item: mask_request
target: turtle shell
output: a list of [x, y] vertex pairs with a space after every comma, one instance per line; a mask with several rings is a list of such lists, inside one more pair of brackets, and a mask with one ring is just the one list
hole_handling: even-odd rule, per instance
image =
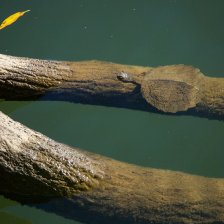
[[163, 66], [153, 69], [145, 76], [143, 81], [141, 85], [141, 90], [143, 96], [149, 104], [164, 112], [168, 112], [173, 113], [180, 111], [185, 111], [196, 106], [199, 101], [199, 90], [197, 86], [198, 81], [204, 76], [199, 70], [191, 66], [179, 65], [173, 65], [171, 66]]

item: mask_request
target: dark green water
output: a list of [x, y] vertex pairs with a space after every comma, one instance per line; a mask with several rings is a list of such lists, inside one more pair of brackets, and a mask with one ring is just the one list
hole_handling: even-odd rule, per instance
[[[223, 27], [224, 15], [224, 1], [212, 0], [208, 1], [202, 0], [195, 1], [191, 0], [180, 1], [156, 0], [152, 1], [148, 0], [94, 0], [49, 0], [41, 1], [9, 0], [0, 2], [0, 20], [15, 12], [30, 9], [32, 10], [14, 24], [0, 31], [0, 53], [14, 55], [57, 60], [76, 60], [97, 59], [129, 64], [152, 66], [171, 64], [189, 64], [199, 68], [206, 74], [212, 76], [224, 76], [224, 31]], [[85, 105], [62, 102], [0, 102], [0, 109], [11, 117], [59, 141], [94, 152], [139, 165], [182, 171], [194, 174], [212, 177], [224, 177], [224, 122], [188, 116], [169, 116], [146, 112], [115, 108]], [[0, 223], [25, 223], [57, 223], [78, 223], [73, 220], [68, 220], [51, 213], [15, 203], [0, 196]]]

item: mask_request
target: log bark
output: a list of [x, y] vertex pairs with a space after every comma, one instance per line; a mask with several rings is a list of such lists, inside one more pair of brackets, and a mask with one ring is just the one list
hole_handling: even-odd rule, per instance
[[[198, 100], [190, 104], [190, 109], [187, 105], [182, 111], [187, 111], [186, 113], [201, 115], [220, 119], [224, 119], [224, 78], [213, 78], [205, 76], [197, 69], [187, 66], [161, 66], [157, 68], [116, 64], [107, 62], [97, 61], [65, 62], [41, 60], [0, 55], [0, 98], [9, 100], [12, 99], [33, 99], [42, 96], [42, 99], [63, 100], [86, 103], [107, 105], [132, 108], [143, 110], [170, 112], [180, 112], [174, 104], [178, 97], [175, 94], [168, 97], [165, 93], [169, 93], [173, 86], [171, 83], [177, 79], [184, 84], [189, 81], [194, 86], [190, 89], [197, 90], [192, 93], [198, 95], [191, 98]], [[157, 95], [148, 97], [154, 102], [160, 100], [160, 107], [155, 103], [151, 104], [146, 101], [144, 95], [151, 94], [152, 90], [145, 93], [147, 94], [142, 94], [141, 83], [147, 75], [155, 75], [158, 71], [158, 81], [154, 76], [153, 84], [149, 88], [153, 87]], [[132, 76], [135, 82], [123, 82], [118, 77], [123, 72]], [[166, 110], [167, 106], [161, 106], [164, 102], [165, 98], [165, 105], [171, 106], [173, 110]], [[181, 93], [181, 87], [178, 87], [178, 93]], [[171, 74], [168, 80], [167, 71]], [[197, 72], [201, 76], [194, 76]], [[183, 103], [186, 98], [183, 94]], [[161, 76], [165, 82], [161, 82]]]
[[57, 142], [14, 121], [0, 111], [0, 190], [4, 195], [16, 197], [23, 200], [28, 199], [32, 202], [35, 198], [40, 202], [43, 200], [48, 203], [41, 207], [63, 215], [68, 218], [75, 218], [88, 223], [137, 223], [141, 224], [152, 223], [159, 224], [163, 223], [184, 224], [193, 223], [197, 224], [202, 223], [224, 223], [224, 179], [214, 179], [191, 175], [179, 172], [149, 168], [145, 168], [121, 162], [105, 157], [79, 150]]

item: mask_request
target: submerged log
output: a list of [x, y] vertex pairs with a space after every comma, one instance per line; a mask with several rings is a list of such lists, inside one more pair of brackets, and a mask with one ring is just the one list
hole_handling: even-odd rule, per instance
[[49, 201], [50, 210], [63, 215], [68, 218], [75, 218], [88, 223], [137, 223], [141, 224], [152, 223], [158, 224], [165, 223], [179, 224], [192, 223], [196, 224], [203, 223], [224, 223], [224, 179], [218, 179], [208, 178], [177, 172], [165, 170], [149, 168], [145, 168], [121, 162], [105, 157], [79, 150], [57, 142], [14, 121], [7, 116], [0, 112], [0, 191], [5, 195], [13, 195], [23, 199], [33, 199], [38, 198], [39, 202], [43, 201]]
[[182, 65], [162, 66], [156, 68], [116, 64], [107, 62], [97, 61], [65, 62], [41, 60], [0, 55], [0, 98], [7, 99], [32, 99], [42, 96], [46, 99], [64, 100], [87, 103], [108, 105], [126, 107], [147, 110], [151, 110], [155, 109], [163, 112], [174, 113], [184, 111], [202, 113], [207, 116], [213, 116], [220, 118], [224, 118], [224, 78], [215, 78], [207, 77], [201, 73], [199, 69], [189, 66]]

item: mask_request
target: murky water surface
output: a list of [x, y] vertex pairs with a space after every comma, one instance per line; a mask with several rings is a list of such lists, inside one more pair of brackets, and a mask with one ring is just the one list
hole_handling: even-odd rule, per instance
[[[70, 0], [22, 1], [11, 0], [0, 2], [0, 20], [17, 11], [32, 10], [14, 24], [0, 32], [0, 53], [14, 55], [57, 60], [81, 60], [94, 59], [111, 61], [121, 63], [151, 66], [174, 64], [188, 64], [200, 68], [206, 75], [224, 77], [224, 69], [223, 58], [224, 46], [223, 13], [224, 1], [184, 0], [180, 1], [172, 0], [131, 0], [127, 1], [113, 0]], [[211, 177], [224, 178], [224, 122], [189, 116], [170, 116], [140, 111], [107, 107], [76, 104], [64, 102], [20, 102], [0, 102], [0, 110], [31, 128], [41, 132], [58, 141], [127, 162], [140, 165], [173, 170]], [[79, 223], [74, 220], [69, 220], [51, 213], [47, 213], [33, 207], [23, 206], [0, 195], [0, 223], [32, 223], [37, 224], [42, 223], [69, 224]]]

